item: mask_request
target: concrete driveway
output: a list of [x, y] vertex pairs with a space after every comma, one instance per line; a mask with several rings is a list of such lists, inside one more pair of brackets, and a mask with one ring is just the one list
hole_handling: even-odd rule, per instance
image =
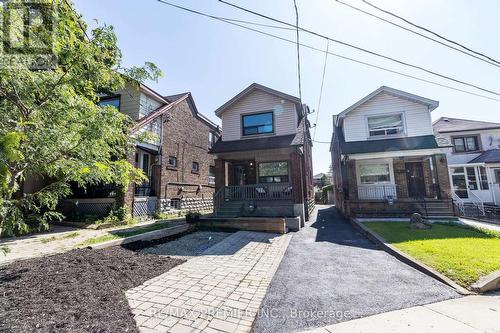
[[253, 332], [296, 332], [389, 311], [460, 297], [453, 289], [410, 267], [378, 248], [341, 217], [333, 206], [319, 206], [315, 218], [303, 229], [294, 235], [261, 305], [260, 312], [254, 323]]

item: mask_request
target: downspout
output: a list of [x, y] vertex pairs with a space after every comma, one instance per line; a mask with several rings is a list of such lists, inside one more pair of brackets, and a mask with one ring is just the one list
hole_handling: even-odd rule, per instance
[[433, 191], [436, 192], [434, 196], [435, 199], [438, 199], [438, 196], [436, 182], [436, 175], [434, 165], [434, 160], [433, 156], [429, 156], [428, 159], [429, 159], [431, 174], [432, 177]]

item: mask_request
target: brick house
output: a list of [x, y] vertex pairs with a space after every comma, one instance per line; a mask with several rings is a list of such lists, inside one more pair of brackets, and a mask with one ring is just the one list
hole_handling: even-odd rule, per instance
[[230, 217], [267, 216], [284, 217], [299, 216], [303, 222], [307, 220], [314, 203], [314, 196], [312, 182], [312, 165], [311, 152], [312, 146], [307, 118], [308, 109], [298, 98], [258, 84], [254, 83], [235, 96], [215, 111], [216, 115], [222, 119], [222, 135], [209, 152], [216, 157], [216, 193], [214, 197], [214, 212], [217, 217]]
[[[450, 142], [452, 146], [447, 155], [452, 188], [455, 201], [460, 205], [467, 215], [475, 214], [479, 217], [483, 217], [494, 211], [497, 220], [500, 213], [499, 207], [500, 203], [500, 123], [489, 122], [443, 117], [433, 123], [434, 132], [441, 138]], [[477, 209], [466, 209], [473, 207]]]
[[[101, 105], [112, 105], [131, 117], [136, 123], [132, 131], [135, 136], [148, 139], [137, 140], [135, 154], [128, 159], [134, 166], [141, 169], [149, 179], [141, 184], [132, 184], [125, 193], [122, 204], [130, 208], [136, 216], [149, 215], [157, 211], [165, 212], [171, 209], [194, 210], [211, 210], [215, 185], [215, 162], [213, 156], [208, 154], [208, 150], [220, 135], [219, 127], [201, 114], [197, 108], [190, 92], [171, 96], [164, 96], [141, 84], [138, 88], [129, 86], [113, 95], [101, 97]], [[72, 197], [67, 200], [76, 204], [78, 209], [85, 213], [103, 213], [116, 203], [116, 192], [113, 186], [93, 186], [84, 191], [74, 187]], [[138, 136], [144, 132], [148, 132], [154, 135]]]
[[383, 86], [334, 117], [334, 127], [330, 150], [332, 155], [335, 204], [346, 216], [407, 216], [415, 212], [428, 216], [453, 216], [453, 207], [446, 154], [449, 148], [437, 141], [432, 128], [431, 111], [438, 107], [439, 102], [395, 89]]

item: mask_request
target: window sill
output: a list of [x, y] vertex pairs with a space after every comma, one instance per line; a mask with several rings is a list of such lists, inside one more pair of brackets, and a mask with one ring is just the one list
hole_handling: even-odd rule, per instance
[[191, 170], [191, 173], [194, 174], [199, 174], [199, 171], [197, 171]]
[[404, 133], [400, 134], [392, 135], [380, 136], [376, 136], [370, 137], [372, 136], [367, 137], [367, 140], [372, 141], [378, 140], [391, 139], [396, 138], [400, 138], [409, 137]]
[[166, 168], [167, 170], [178, 171], [178, 168], [173, 166], [167, 166]]

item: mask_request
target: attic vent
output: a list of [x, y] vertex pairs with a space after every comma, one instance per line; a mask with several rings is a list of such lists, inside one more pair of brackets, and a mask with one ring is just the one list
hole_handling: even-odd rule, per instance
[[444, 118], [443, 121], [448, 122], [449, 122], [449, 118]]

